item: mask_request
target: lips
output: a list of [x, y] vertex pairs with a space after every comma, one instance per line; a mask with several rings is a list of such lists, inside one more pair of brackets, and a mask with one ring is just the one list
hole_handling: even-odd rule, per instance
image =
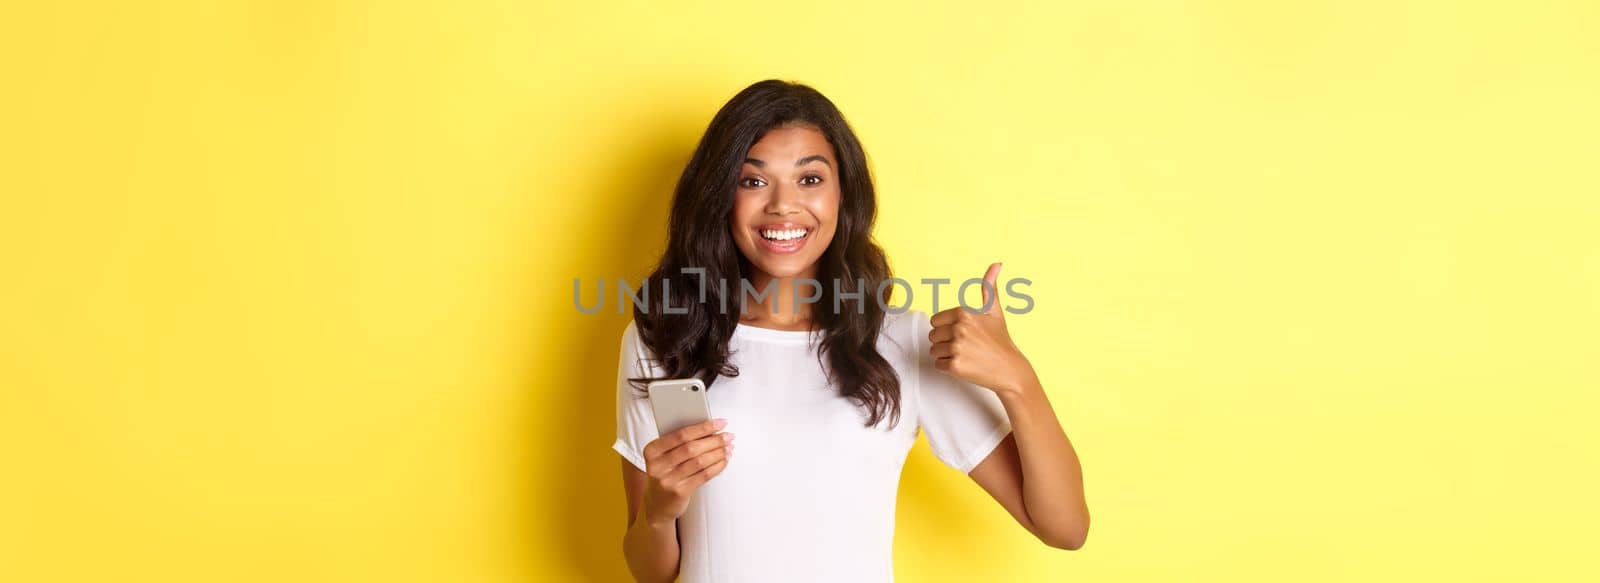
[[755, 227], [756, 238], [764, 249], [773, 254], [786, 254], [795, 252], [806, 246], [816, 228], [793, 223], [775, 223]]

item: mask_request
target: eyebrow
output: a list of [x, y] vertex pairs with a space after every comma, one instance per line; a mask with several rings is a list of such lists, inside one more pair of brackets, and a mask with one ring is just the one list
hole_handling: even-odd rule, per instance
[[[796, 161], [795, 166], [799, 167], [814, 161], [820, 161], [831, 168], [831, 164], [824, 155], [813, 155], [802, 158]], [[751, 158], [746, 158], [744, 162], [763, 169], [766, 167], [765, 162], [759, 159]]]

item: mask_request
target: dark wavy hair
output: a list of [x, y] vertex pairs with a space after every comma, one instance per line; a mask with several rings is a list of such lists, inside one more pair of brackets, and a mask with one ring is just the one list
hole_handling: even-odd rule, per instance
[[[634, 304], [634, 320], [642, 343], [652, 351], [665, 378], [699, 377], [709, 390], [718, 376], [734, 377], [740, 373], [730, 362], [729, 341], [738, 322], [742, 283], [751, 274], [751, 265], [737, 248], [730, 228], [737, 174], [750, 148], [771, 129], [799, 125], [818, 129], [832, 145], [837, 159], [841, 199], [836, 233], [818, 263], [817, 277], [824, 289], [812, 317], [821, 336], [817, 358], [840, 393], [865, 411], [869, 428], [887, 418], [896, 425], [900, 415], [900, 383], [895, 371], [877, 349], [878, 335], [886, 316], [878, 300], [879, 287], [891, 277], [887, 258], [871, 237], [876, 211], [875, 190], [863, 147], [837, 107], [820, 92], [803, 84], [766, 79], [746, 87], [722, 107], [713, 118], [678, 181], [671, 206], [667, 249], [646, 281], [651, 289], [671, 291], [669, 299]], [[842, 291], [866, 290], [863, 298], [840, 298], [840, 308], [834, 311], [834, 280]], [[706, 277], [683, 272], [683, 268], [704, 268]], [[636, 387], [655, 378], [632, 379]]]

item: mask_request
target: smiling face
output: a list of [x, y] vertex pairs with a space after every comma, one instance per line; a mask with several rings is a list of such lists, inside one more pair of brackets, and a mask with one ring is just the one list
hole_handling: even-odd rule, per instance
[[776, 278], [815, 277], [817, 264], [835, 234], [841, 197], [834, 150], [823, 134], [812, 127], [791, 126], [775, 128], [766, 133], [747, 153], [736, 184], [731, 222], [734, 239], [739, 249], [759, 273]]

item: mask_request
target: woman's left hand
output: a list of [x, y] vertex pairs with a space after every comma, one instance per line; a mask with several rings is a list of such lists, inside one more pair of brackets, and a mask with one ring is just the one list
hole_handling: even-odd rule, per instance
[[1003, 309], [1000, 305], [997, 281], [1001, 263], [993, 263], [984, 276], [983, 302], [988, 308], [974, 314], [960, 305], [931, 316], [930, 353], [935, 359], [936, 368], [951, 375], [997, 392], [1018, 391], [1037, 379], [1030, 363], [1011, 339], [1006, 326]]

